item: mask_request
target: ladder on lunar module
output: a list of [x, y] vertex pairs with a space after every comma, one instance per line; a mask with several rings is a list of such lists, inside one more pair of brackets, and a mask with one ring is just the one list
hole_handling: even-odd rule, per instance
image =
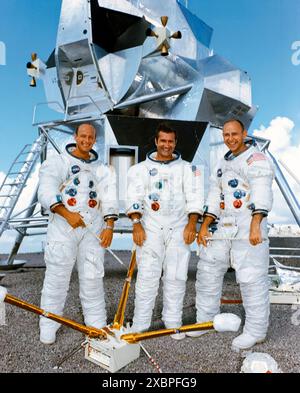
[[33, 170], [38, 159], [42, 151], [44, 144], [44, 136], [40, 135], [32, 145], [28, 144], [24, 146], [24, 147], [15, 159], [10, 167], [6, 176], [0, 186], [0, 237], [5, 230], [9, 229], [9, 221], [21, 194], [25, 187], [28, 179]]

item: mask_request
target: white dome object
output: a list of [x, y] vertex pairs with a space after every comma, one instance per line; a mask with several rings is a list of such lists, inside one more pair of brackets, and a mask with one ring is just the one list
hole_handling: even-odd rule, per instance
[[281, 373], [281, 371], [278, 367], [277, 362], [275, 361], [273, 357], [265, 353], [255, 352], [248, 355], [247, 355], [244, 361], [241, 369], [241, 373]]
[[231, 313], [222, 313], [215, 316], [213, 322], [214, 329], [219, 332], [227, 332], [225, 331], [237, 332], [239, 329], [241, 323], [241, 319], [236, 315]]

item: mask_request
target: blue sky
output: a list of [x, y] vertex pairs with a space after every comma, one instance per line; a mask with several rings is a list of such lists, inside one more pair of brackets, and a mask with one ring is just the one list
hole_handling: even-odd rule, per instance
[[33, 141], [37, 135], [37, 130], [31, 126], [32, 122], [33, 107], [37, 102], [45, 102], [45, 98], [42, 81], [35, 89], [29, 87], [30, 79], [27, 75], [26, 66], [32, 52], [37, 52], [38, 56], [45, 61], [55, 47], [57, 27], [60, 13], [61, 0], [1, 0], [0, 31], [0, 40], [6, 44], [6, 66], [0, 66], [0, 114], [1, 118], [0, 133], [0, 149], [1, 153], [0, 162], [0, 171], [6, 172], [15, 157], [24, 145]]
[[[295, 122], [292, 138], [295, 143], [300, 141], [300, 96], [299, 92], [300, 80], [300, 66], [294, 66], [291, 61], [292, 52], [291, 47], [292, 43], [300, 39], [300, 0], [189, 0], [188, 5], [190, 10], [214, 28], [212, 47], [218, 53], [242, 69], [246, 70], [252, 79], [253, 103], [259, 106], [259, 111], [251, 127], [250, 131], [262, 125], [267, 126], [275, 116], [286, 116]], [[39, 57], [45, 61], [55, 46], [57, 26], [59, 18], [61, 0], [1, 0], [0, 41], [5, 42], [7, 54], [6, 66], [0, 66], [0, 112], [1, 116], [0, 133], [0, 171], [6, 172], [10, 164], [23, 145], [32, 141], [37, 135], [36, 129], [31, 126], [33, 108], [36, 103], [45, 101], [42, 83], [35, 89], [29, 88], [29, 78], [26, 74], [25, 66], [33, 51], [37, 52]]]

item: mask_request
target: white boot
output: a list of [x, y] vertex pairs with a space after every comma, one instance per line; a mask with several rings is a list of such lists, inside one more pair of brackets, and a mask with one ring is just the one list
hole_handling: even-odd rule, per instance
[[165, 322], [165, 328], [168, 329], [175, 329], [178, 331], [175, 333], [170, 335], [171, 338], [175, 340], [183, 340], [185, 337], [186, 336], [184, 332], [181, 332], [178, 330], [181, 325], [178, 323], [177, 327], [176, 324], [169, 324]]
[[261, 343], [265, 341], [266, 336], [259, 337], [255, 337], [250, 334], [247, 332], [243, 332], [242, 334], [235, 338], [232, 342], [232, 350], [238, 352], [242, 349], [248, 349], [255, 345], [256, 344]]
[[185, 338], [186, 334], [183, 332], [180, 332], [170, 335], [171, 338], [175, 340], [183, 340]]
[[88, 327], [93, 327], [91, 328], [101, 329], [107, 326], [106, 322], [103, 322], [99, 321], [101, 322], [96, 322], [88, 324], [86, 323], [84, 324]]
[[208, 333], [212, 331], [213, 330], [200, 330], [196, 331], [192, 331], [186, 332], [186, 336], [196, 338]]
[[52, 327], [43, 327], [41, 328], [40, 329], [40, 340], [43, 344], [50, 345], [56, 342], [56, 335], [57, 329]]
[[135, 333], [140, 333], [148, 331], [148, 329], [144, 324], [144, 326], [136, 324], [137, 323], [133, 323], [130, 328], [130, 332]]
[[[213, 330], [207, 329], [205, 330], [200, 330], [190, 331], [186, 332], [186, 336], [194, 338], [197, 338], [212, 331]], [[198, 320], [197, 324], [204, 323], [208, 321], [203, 321], [199, 322]]]

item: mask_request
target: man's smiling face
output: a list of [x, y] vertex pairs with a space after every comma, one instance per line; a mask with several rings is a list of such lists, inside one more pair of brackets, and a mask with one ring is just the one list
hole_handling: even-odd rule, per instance
[[246, 146], [244, 142], [244, 138], [245, 139], [247, 135], [247, 131], [243, 129], [239, 122], [238, 122], [234, 120], [226, 123], [223, 128], [223, 136], [224, 142], [234, 155], [237, 155], [246, 150]]

